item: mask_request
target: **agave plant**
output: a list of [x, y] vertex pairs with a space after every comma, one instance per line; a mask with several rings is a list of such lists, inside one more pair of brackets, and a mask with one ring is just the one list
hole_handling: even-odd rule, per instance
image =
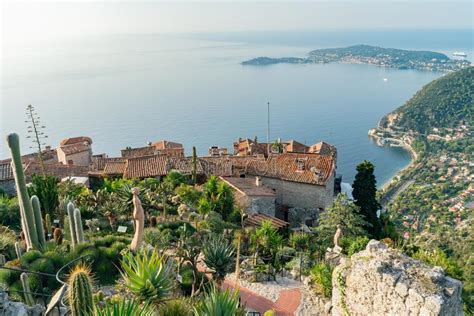
[[238, 290], [232, 292], [228, 290], [222, 291], [213, 285], [199, 304], [194, 308], [195, 316], [241, 316], [245, 315], [245, 311], [243, 307], [240, 303]]
[[151, 251], [142, 250], [134, 254], [131, 252], [125, 254], [121, 260], [122, 271], [121, 272], [123, 278], [128, 289], [140, 299], [150, 301], [154, 303], [159, 303], [169, 296], [174, 286], [174, 278], [171, 263], [165, 256], [160, 256], [155, 249]]
[[220, 285], [224, 279], [226, 275], [231, 269], [233, 264], [234, 254], [235, 248], [230, 244], [221, 236], [212, 236], [206, 243], [203, 248], [204, 262], [209, 268], [213, 270], [213, 277], [216, 282]]
[[144, 316], [151, 316], [155, 315], [155, 309], [150, 303], [146, 303], [142, 304], [139, 300], [122, 300], [108, 303], [102, 308], [98, 308], [96, 311], [96, 316], [133, 316], [137, 315]]
[[193, 310], [191, 301], [184, 299], [175, 299], [177, 300], [172, 300], [161, 306], [160, 307], [157, 315], [160, 316], [192, 316], [193, 314]]

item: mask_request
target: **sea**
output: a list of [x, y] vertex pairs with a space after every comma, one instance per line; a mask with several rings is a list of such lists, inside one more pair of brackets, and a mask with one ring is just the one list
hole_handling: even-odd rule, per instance
[[376, 126], [382, 116], [402, 105], [424, 85], [444, 74], [436, 72], [392, 69], [360, 64], [311, 64], [299, 65], [241, 66], [242, 61], [260, 56], [278, 57], [291, 56], [303, 57], [312, 49], [365, 44], [396, 48], [439, 51], [451, 56], [454, 51], [465, 51], [470, 59], [473, 52], [473, 30], [445, 30], [347, 31], [283, 31], [215, 33], [143, 34], [101, 34], [50, 41], [32, 41], [27, 43], [3, 45], [1, 63], [1, 126], [0, 159], [9, 157], [4, 138], [11, 130], [20, 134], [23, 153], [31, 152], [32, 142], [27, 138], [26, 106], [30, 104], [35, 106], [46, 136], [45, 143], [56, 147], [62, 138], [83, 135], [92, 137], [94, 154], [104, 153], [116, 157], [122, 148], [144, 146], [149, 142], [165, 139], [182, 143], [188, 155], [194, 145], [200, 155], [206, 155], [210, 146], [226, 147], [232, 152], [232, 143], [240, 137], [258, 138], [262, 142], [267, 140], [267, 103], [270, 103], [270, 139], [294, 139], [308, 145], [323, 141], [336, 145], [338, 152], [337, 171], [346, 183], [352, 183], [357, 164], [364, 160], [373, 161], [379, 187], [410, 162], [410, 154], [401, 148], [383, 148], [376, 146], [367, 134], [369, 129]]

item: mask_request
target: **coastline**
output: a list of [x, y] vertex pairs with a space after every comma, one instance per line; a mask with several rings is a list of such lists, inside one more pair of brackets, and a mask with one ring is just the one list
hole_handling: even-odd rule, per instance
[[[415, 165], [415, 161], [419, 158], [416, 152], [411, 146], [411, 145], [399, 139], [401, 146], [396, 146], [402, 148], [409, 153], [411, 158], [409, 163], [405, 166], [400, 169], [391, 177], [384, 182], [379, 189], [379, 191], [385, 191], [390, 185], [394, 179], [400, 175], [405, 171]], [[390, 145], [385, 145], [382, 140], [384, 138], [376, 133], [379, 128], [381, 128], [381, 121], [386, 117], [384, 117], [379, 120], [378, 127], [370, 129], [368, 133], [369, 137], [375, 140], [376, 146], [383, 147], [390, 147]]]

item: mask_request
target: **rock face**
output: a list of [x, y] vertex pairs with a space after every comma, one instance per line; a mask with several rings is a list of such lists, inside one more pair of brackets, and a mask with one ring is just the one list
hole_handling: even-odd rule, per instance
[[353, 255], [350, 259], [343, 260], [339, 266], [335, 269], [333, 274], [332, 315], [463, 315], [461, 296], [462, 283], [445, 275], [444, 270], [439, 267], [431, 267], [407, 256], [394, 249], [390, 249], [385, 244], [371, 239], [365, 250]]
[[40, 305], [38, 304], [32, 307], [31, 307], [20, 302], [9, 301], [8, 294], [4, 292], [0, 292], [0, 315], [9, 316], [38, 316], [42, 315], [45, 309]]

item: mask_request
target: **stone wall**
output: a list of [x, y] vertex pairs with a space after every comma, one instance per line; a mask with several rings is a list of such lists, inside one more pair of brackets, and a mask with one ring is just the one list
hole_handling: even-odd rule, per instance
[[263, 214], [275, 217], [275, 205], [276, 205], [274, 196], [249, 196], [242, 194], [238, 192], [234, 192], [234, 196], [236, 204], [248, 215], [259, 214]]
[[350, 259], [343, 260], [340, 265], [336, 267], [333, 274], [332, 315], [458, 315], [463, 315], [461, 297], [462, 283], [445, 275], [444, 271], [439, 267], [432, 267], [411, 258], [394, 249], [391, 249], [379, 241], [371, 240], [365, 250], [353, 255]]
[[10, 180], [6, 180], [0, 181], [0, 189], [2, 189], [7, 195], [12, 196], [16, 194], [16, 190], [15, 183], [14, 179], [8, 179]]
[[262, 177], [262, 183], [267, 186], [275, 190], [277, 195], [276, 202], [281, 205], [284, 205], [295, 208], [316, 209], [320, 208], [325, 209], [331, 204], [334, 198], [334, 176], [331, 176], [328, 180], [325, 186], [314, 185], [310, 184], [282, 180], [274, 178]]

